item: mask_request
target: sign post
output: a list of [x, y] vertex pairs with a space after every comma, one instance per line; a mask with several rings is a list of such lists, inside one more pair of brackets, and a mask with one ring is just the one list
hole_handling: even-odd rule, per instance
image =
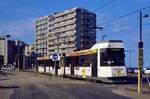
[[51, 61], [54, 61], [55, 74], [55, 76], [58, 76], [58, 67], [56, 61], [59, 61], [60, 59], [60, 55], [56, 53], [52, 55], [49, 57], [53, 60]]

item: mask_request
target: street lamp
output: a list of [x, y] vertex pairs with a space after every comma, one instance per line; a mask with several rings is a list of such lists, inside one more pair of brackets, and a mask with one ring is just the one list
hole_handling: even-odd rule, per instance
[[138, 43], [138, 50], [139, 48], [138, 57], [138, 94], [142, 93], [141, 92], [142, 82], [142, 78], [143, 64], [144, 63], [143, 56], [143, 51], [144, 53], [143, 47], [143, 43], [144, 45], [142, 38], [142, 19], [145, 18], [149, 17], [149, 15], [148, 14], [142, 15], [142, 12], [140, 12], [140, 41]]

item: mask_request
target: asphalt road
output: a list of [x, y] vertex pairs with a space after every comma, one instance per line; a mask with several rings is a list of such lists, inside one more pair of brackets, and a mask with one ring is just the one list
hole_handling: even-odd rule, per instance
[[56, 77], [41, 75], [35, 75], [34, 73], [18, 72], [12, 73], [8, 73], [0, 72], [0, 99], [129, 99], [128, 97], [122, 96], [115, 93], [112, 91], [118, 88], [118, 85], [112, 84], [97, 83], [85, 81], [75, 80], [71, 80], [66, 78]]

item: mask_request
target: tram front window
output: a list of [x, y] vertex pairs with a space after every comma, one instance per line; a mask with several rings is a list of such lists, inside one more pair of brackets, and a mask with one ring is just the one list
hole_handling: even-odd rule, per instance
[[125, 65], [124, 60], [125, 56], [124, 53], [124, 49], [122, 48], [108, 48], [106, 49], [102, 49], [100, 52], [100, 60], [101, 66], [124, 66]]

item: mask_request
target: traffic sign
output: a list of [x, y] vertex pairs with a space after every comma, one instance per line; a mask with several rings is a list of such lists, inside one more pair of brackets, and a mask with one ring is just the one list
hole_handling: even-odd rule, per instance
[[52, 59], [52, 61], [56, 61], [60, 60], [60, 55], [56, 53], [52, 55], [51, 54], [50, 59]]

